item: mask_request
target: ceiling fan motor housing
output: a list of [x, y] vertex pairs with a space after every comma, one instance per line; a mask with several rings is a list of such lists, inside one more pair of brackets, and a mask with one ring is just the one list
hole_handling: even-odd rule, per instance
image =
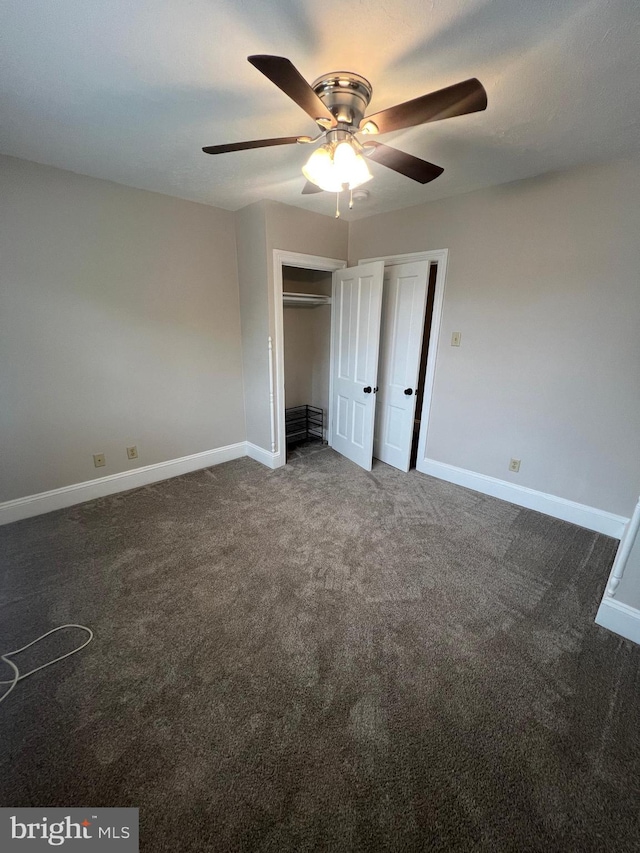
[[351, 72], [331, 72], [320, 77], [313, 82], [312, 87], [315, 92], [339, 123], [357, 128], [362, 120], [372, 95], [372, 87], [368, 80], [361, 76]]

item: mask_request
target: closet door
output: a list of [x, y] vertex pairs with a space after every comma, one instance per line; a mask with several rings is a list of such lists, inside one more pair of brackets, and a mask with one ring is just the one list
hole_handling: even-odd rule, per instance
[[405, 472], [409, 470], [413, 435], [417, 388], [427, 295], [428, 266], [426, 261], [419, 261], [385, 268], [380, 351], [379, 391], [377, 396], [374, 449], [373, 456]]
[[332, 445], [334, 449], [365, 469], [370, 471], [372, 466], [374, 425], [384, 264], [379, 261], [337, 271], [333, 275], [332, 324], [332, 381], [331, 385]]

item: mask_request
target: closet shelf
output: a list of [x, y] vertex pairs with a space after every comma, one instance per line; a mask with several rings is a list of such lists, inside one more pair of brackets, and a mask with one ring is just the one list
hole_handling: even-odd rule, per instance
[[283, 292], [283, 303], [284, 307], [296, 307], [313, 308], [318, 306], [331, 304], [331, 297], [325, 295], [301, 293]]

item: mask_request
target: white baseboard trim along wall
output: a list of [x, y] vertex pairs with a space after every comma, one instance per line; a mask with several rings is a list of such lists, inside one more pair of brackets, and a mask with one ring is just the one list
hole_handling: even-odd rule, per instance
[[429, 459], [419, 462], [420, 471], [440, 479], [445, 480], [526, 508], [532, 509], [618, 539], [622, 536], [625, 526], [630, 519], [601, 510], [485, 475]]
[[274, 469], [282, 466], [284, 463], [279, 452], [274, 452], [268, 451], [250, 442], [246, 442], [246, 455], [253, 459], [270, 468]]
[[119, 492], [132, 489], [239, 458], [247, 455], [246, 442], [240, 442], [211, 450], [154, 464], [33, 495], [5, 502], [0, 504], [0, 524], [4, 524], [60, 509]]
[[595, 621], [599, 625], [619, 635], [636, 643], [640, 644], [640, 614], [639, 610], [613, 598], [609, 598], [605, 595], [599, 607]]
[[[280, 453], [268, 451], [250, 442], [239, 442], [227, 446], [103, 477], [6, 502], [0, 504], [0, 524], [8, 523], [142, 486], [242, 457], [248, 456], [271, 469], [281, 467], [284, 463]], [[432, 476], [550, 515], [616, 538], [620, 538], [629, 519], [590, 507], [443, 463], [427, 459], [422, 462], [421, 471]]]
[[640, 644], [640, 610], [616, 598], [625, 571], [632, 575], [637, 585], [640, 580], [640, 555], [637, 550], [640, 534], [640, 498], [628, 523], [620, 542], [608, 581], [606, 589], [595, 620], [597, 624], [635, 642]]

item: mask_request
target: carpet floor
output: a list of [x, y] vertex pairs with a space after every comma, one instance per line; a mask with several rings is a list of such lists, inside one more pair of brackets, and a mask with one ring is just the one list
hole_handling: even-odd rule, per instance
[[[618, 543], [604, 536], [414, 472], [405, 475], [379, 462], [370, 474], [327, 450], [295, 454], [286, 468], [271, 472], [248, 458], [1, 528], [2, 564], [0, 649], [12, 649], [62, 622], [78, 622], [94, 628], [95, 640], [81, 653], [25, 680], [0, 707], [0, 806], [139, 806], [142, 851], [551, 851], [636, 851], [640, 849], [640, 649], [596, 626], [593, 621]], [[73, 633], [52, 638], [20, 662], [25, 670], [84, 639]]]

